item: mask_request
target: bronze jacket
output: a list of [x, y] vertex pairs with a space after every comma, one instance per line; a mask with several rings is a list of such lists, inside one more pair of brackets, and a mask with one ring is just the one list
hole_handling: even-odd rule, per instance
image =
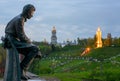
[[30, 41], [28, 37], [26, 35], [24, 31], [24, 23], [26, 20], [26, 18], [21, 14], [17, 16], [10, 21], [7, 25], [5, 29], [5, 33], [11, 35], [15, 38], [22, 42], [26, 42], [26, 43]]

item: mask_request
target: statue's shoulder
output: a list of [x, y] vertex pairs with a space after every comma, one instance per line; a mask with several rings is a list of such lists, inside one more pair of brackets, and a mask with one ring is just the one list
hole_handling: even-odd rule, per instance
[[25, 21], [25, 18], [23, 16], [19, 15], [17, 16], [16, 17], [16, 21], [18, 21], [22, 23], [26, 22]]

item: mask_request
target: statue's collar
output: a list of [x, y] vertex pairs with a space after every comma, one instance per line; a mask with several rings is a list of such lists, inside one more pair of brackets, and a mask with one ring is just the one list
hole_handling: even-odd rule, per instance
[[26, 15], [22, 14], [21, 15], [25, 20], [26, 23], [27, 19]]

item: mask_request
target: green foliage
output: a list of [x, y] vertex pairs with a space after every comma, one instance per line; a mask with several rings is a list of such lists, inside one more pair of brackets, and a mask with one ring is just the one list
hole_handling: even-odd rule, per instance
[[78, 49], [77, 50], [81, 48], [81, 46], [79, 45], [73, 45], [69, 46], [66, 46], [62, 48], [62, 51], [74, 50]]
[[0, 63], [4, 62], [4, 61], [6, 57], [6, 52], [4, 48], [2, 47], [0, 47]]
[[63, 56], [61, 57], [70, 56], [74, 56], [72, 57], [76, 56], [80, 56], [80, 55], [83, 51], [81, 46], [77, 45], [74, 45], [70, 46], [66, 46], [62, 48], [60, 49], [62, 50], [52, 52], [50, 55], [50, 57], [53, 56], [51, 57], [58, 56]]
[[115, 46], [120, 46], [120, 36], [119, 38], [115, 37], [116, 38], [113, 38], [112, 44]]
[[47, 44], [40, 44], [39, 47], [42, 54], [48, 54], [52, 51], [51, 46], [50, 46]]
[[3, 77], [4, 74], [3, 73], [2, 71], [1, 73], [1, 69], [5, 68], [5, 63], [6, 57], [6, 53], [5, 49], [0, 46], [0, 77]]
[[49, 68], [43, 67], [45, 68], [40, 68], [40, 73], [43, 74], [49, 74], [53, 71]]
[[[119, 52], [120, 47], [105, 47], [96, 49], [92, 49], [90, 53], [86, 56], [85, 57], [81, 57], [79, 56], [81, 52], [82, 54], [82, 47], [80, 46], [74, 45], [76, 46], [66, 46], [60, 50], [58, 51], [51, 52], [48, 56], [48, 58], [45, 58], [38, 62], [39, 61], [36, 61], [37, 65], [35, 65], [35, 73], [39, 74], [40, 76], [55, 77], [59, 78], [62, 81], [81, 81], [85, 80], [99, 81], [119, 81], [120, 79], [119, 77], [120, 73], [120, 57], [119, 59], [120, 50]], [[98, 60], [100, 62], [94, 61], [89, 61], [89, 59], [83, 59], [84, 58], [88, 57], [87, 58], [91, 57]], [[78, 57], [78, 56], [82, 59], [65, 59], [68, 57], [72, 57], [74, 58]], [[59, 57], [63, 57], [61, 59], [57, 58]]]
[[99, 59], [103, 60], [101, 59], [104, 59], [109, 58], [116, 55], [120, 53], [119, 48], [120, 50], [120, 47], [104, 47], [102, 48], [98, 48], [94, 50], [95, 49], [91, 50], [91, 51], [87, 56]]
[[51, 45], [52, 51], [52, 52], [57, 51], [61, 51], [62, 47], [59, 45], [52, 45], [54, 44]]

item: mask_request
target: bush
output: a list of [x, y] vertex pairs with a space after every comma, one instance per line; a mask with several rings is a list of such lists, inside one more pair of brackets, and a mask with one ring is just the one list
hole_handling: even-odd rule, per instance
[[51, 46], [47, 45], [43, 44], [45, 45], [40, 45], [39, 47], [42, 54], [48, 54], [52, 51]]
[[43, 68], [38, 69], [40, 70], [40, 74], [50, 74], [52, 72], [51, 68], [45, 67]]

